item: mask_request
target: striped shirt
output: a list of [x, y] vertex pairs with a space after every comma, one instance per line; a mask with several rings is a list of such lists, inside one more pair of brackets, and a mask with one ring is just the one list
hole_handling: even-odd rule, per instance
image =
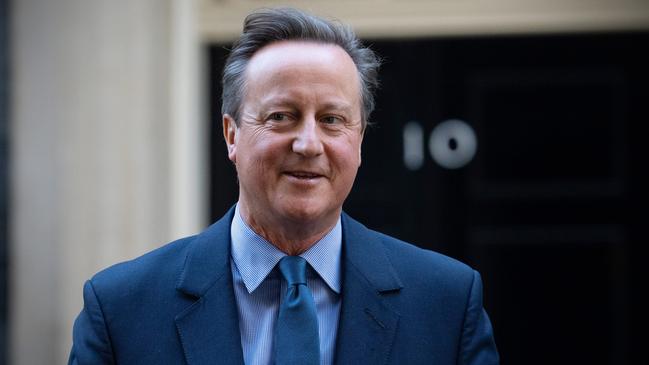
[[[276, 266], [285, 254], [253, 231], [242, 219], [237, 206], [231, 226], [231, 269], [233, 278], [235, 299], [237, 304], [242, 347], [245, 365], [265, 365], [273, 363], [273, 335], [280, 304], [286, 292], [286, 284]], [[339, 218], [334, 228], [308, 250], [300, 255], [309, 263], [307, 271], [307, 284], [313, 294], [317, 312], [320, 343], [321, 364], [333, 364], [341, 298], [341, 271], [340, 267], [342, 238], [341, 222]]]

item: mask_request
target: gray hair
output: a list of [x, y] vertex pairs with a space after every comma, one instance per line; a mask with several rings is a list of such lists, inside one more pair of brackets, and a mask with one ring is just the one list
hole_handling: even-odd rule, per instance
[[294, 8], [275, 8], [255, 11], [246, 17], [242, 34], [234, 44], [225, 64], [222, 81], [223, 90], [222, 97], [222, 114], [229, 114], [238, 125], [245, 86], [245, 71], [249, 61], [258, 50], [273, 42], [288, 40], [304, 40], [337, 45], [346, 51], [356, 66], [360, 80], [361, 104], [361, 114], [363, 129], [367, 125], [370, 115], [374, 108], [374, 93], [378, 85], [378, 69], [380, 65], [380, 58], [370, 49], [363, 46], [350, 27], [339, 22], [329, 21]]

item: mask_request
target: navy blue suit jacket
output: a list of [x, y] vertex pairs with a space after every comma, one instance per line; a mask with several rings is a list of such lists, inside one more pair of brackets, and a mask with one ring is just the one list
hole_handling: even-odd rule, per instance
[[[243, 364], [243, 359], [230, 264], [230, 225], [233, 213], [232, 208], [225, 216], [199, 235], [178, 240], [134, 260], [113, 266], [95, 275], [84, 287], [84, 307], [74, 324], [70, 364]], [[335, 357], [338, 364], [498, 364], [498, 357], [490, 323], [482, 304], [482, 286], [479, 274], [468, 266], [445, 256], [419, 248], [371, 230], [343, 214], [343, 271], [342, 302]]]

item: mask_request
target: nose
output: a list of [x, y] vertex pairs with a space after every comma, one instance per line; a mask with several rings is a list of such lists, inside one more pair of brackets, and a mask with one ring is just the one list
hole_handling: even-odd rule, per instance
[[323, 145], [319, 133], [317, 123], [314, 118], [310, 118], [303, 121], [300, 125], [295, 138], [293, 141], [292, 148], [294, 152], [305, 157], [314, 157], [323, 153]]

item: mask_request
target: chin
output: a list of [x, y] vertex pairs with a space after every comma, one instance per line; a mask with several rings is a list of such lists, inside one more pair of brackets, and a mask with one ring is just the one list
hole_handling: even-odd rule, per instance
[[287, 216], [290, 220], [307, 223], [308, 222], [317, 220], [325, 217], [332, 212], [332, 209], [329, 207], [320, 206], [315, 203], [304, 202], [304, 203], [295, 204], [291, 204], [291, 206], [284, 210], [285, 216]]

